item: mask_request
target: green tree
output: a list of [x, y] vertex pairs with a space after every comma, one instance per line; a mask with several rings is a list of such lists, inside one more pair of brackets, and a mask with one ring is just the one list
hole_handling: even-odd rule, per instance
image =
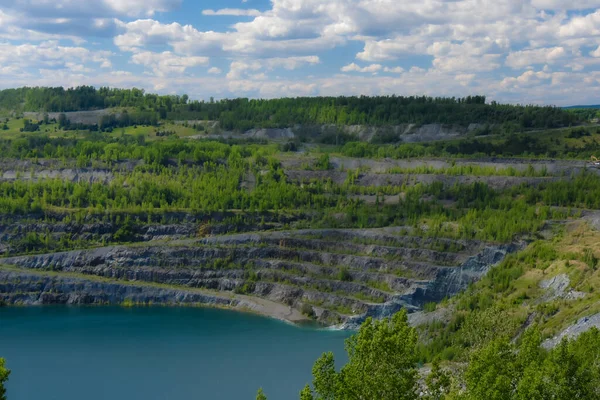
[[6, 389], [4, 385], [8, 380], [11, 371], [5, 367], [5, 360], [2, 358], [0, 358], [0, 400], [6, 400]]
[[256, 396], [256, 400], [267, 400], [267, 398], [262, 388], [259, 388]]
[[314, 400], [313, 394], [311, 389], [309, 385], [306, 385], [302, 390], [300, 393], [300, 400]]
[[529, 400], [537, 400], [554, 399], [558, 400], [581, 399], [600, 399], [600, 331], [593, 329], [581, 335], [578, 339], [570, 341], [565, 339], [553, 350], [546, 352], [541, 347], [541, 335], [535, 327], [527, 331], [518, 347], [506, 338], [497, 339], [473, 353], [465, 374], [466, 392], [464, 397], [468, 399]]
[[515, 375], [514, 369], [516, 357], [514, 349], [507, 338], [501, 338], [493, 341], [488, 345], [478, 351], [472, 356], [465, 375], [468, 394], [469, 399], [507, 400], [512, 398]]
[[[336, 399], [353, 400], [365, 399], [392, 400], [418, 399], [417, 390], [416, 350], [417, 336], [415, 330], [408, 325], [406, 310], [398, 313], [391, 318], [375, 321], [370, 318], [365, 321], [357, 334], [347, 340], [346, 345], [349, 361], [338, 374], [335, 370], [333, 353], [327, 353], [317, 360], [313, 369], [313, 384], [317, 400], [332, 400]], [[305, 388], [302, 392], [306, 399], [310, 392]]]
[[427, 388], [426, 392], [421, 398], [425, 400], [444, 400], [446, 395], [450, 390], [451, 384], [451, 375], [445, 371], [440, 367], [440, 363], [437, 360], [433, 362], [430, 374], [426, 376], [425, 383]]

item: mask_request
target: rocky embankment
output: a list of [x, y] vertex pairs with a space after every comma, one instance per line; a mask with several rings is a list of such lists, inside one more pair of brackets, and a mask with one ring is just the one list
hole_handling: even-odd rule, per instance
[[244, 133], [218, 130], [218, 125], [213, 125], [211, 129], [214, 133], [207, 135], [198, 135], [199, 138], [230, 138], [239, 139], [248, 138], [270, 140], [288, 140], [296, 138], [309, 139], [318, 139], [324, 136], [334, 136], [338, 134], [351, 135], [361, 141], [372, 141], [379, 136], [392, 137], [404, 142], [421, 142], [456, 139], [464, 136], [469, 133], [483, 126], [475, 123], [467, 126], [436, 124], [419, 125], [415, 124], [403, 124], [391, 126], [343, 125], [314, 125], [306, 126], [298, 125], [286, 128], [264, 129], [253, 129], [243, 132]]
[[542, 346], [547, 349], [555, 347], [564, 339], [574, 339], [583, 333], [588, 331], [593, 328], [600, 329], [600, 314], [596, 314], [591, 316], [579, 319], [576, 323], [570, 326], [559, 334], [558, 335], [543, 342]]
[[74, 276], [21, 271], [9, 269], [0, 270], [0, 305], [34, 306], [39, 305], [105, 305], [116, 304], [130, 306], [149, 306], [153, 305], [174, 306], [198, 306], [231, 309], [263, 315], [289, 322], [299, 323], [309, 319], [291, 307], [261, 299], [240, 295], [202, 291], [186, 288], [177, 289], [159, 285], [146, 285], [141, 283], [119, 282], [103, 279], [88, 279]]
[[[310, 230], [213, 236], [208, 238], [148, 242], [127, 246], [114, 246], [48, 254], [23, 256], [0, 259], [0, 264], [8, 266], [0, 276], [0, 300], [9, 304], [202, 304], [226, 307], [256, 309], [252, 304], [262, 301], [270, 305], [260, 312], [296, 322], [301, 312], [327, 325], [340, 325], [351, 330], [368, 316], [383, 317], [404, 308], [414, 311], [420, 310], [427, 303], [440, 301], [459, 292], [481, 277], [508, 253], [516, 250], [516, 246], [498, 246], [475, 241], [424, 238], [411, 235], [407, 227], [369, 230]], [[287, 311], [268, 312], [275, 303]]]

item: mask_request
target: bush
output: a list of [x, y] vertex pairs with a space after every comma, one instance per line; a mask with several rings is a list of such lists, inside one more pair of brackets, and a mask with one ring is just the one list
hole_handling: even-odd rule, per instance
[[324, 170], [322, 171], [333, 169], [333, 165], [331, 164], [329, 154], [324, 154], [319, 157], [319, 158], [316, 163], [315, 167], [319, 170]]
[[298, 151], [298, 148], [296, 143], [292, 141], [286, 143], [281, 146], [281, 151], [286, 152], [294, 152]]
[[353, 278], [351, 274], [348, 270], [347, 268], [343, 267], [340, 271], [338, 275], [338, 279], [344, 282], [350, 282], [354, 279]]
[[310, 304], [306, 303], [303, 303], [301, 307], [301, 310], [302, 314], [312, 319], [315, 318], [316, 315], [313, 308]]

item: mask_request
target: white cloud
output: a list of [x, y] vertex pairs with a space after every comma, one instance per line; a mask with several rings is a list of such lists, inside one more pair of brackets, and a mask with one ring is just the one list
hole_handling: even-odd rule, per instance
[[208, 16], [252, 16], [256, 17], [261, 15], [261, 12], [255, 9], [235, 9], [227, 8], [225, 9], [221, 9], [217, 10], [207, 9], [202, 11], [202, 14]]
[[552, 10], [579, 10], [590, 9], [600, 7], [600, 0], [575, 0], [577, 1], [569, 0], [533, 0], [532, 3], [533, 6], [539, 9]]
[[345, 66], [341, 68], [342, 73], [343, 72], [349, 72], [372, 73], [376, 73], [382, 70], [383, 66], [379, 64], [372, 64], [368, 66], [362, 67], [361, 67], [355, 63], [351, 63], [351, 64]]
[[521, 75], [517, 77], [512, 77], [506, 78], [500, 82], [500, 86], [507, 88], [519, 88], [528, 87], [537, 84], [539, 84], [540, 80], [548, 80], [552, 78], [552, 74], [542, 71], [536, 71], [530, 70], [525, 72]]
[[227, 79], [232, 80], [237, 80], [242, 79], [243, 75], [244, 74], [249, 71], [251, 72], [260, 70], [262, 67], [261, 63], [257, 61], [247, 62], [239, 61], [235, 61], [231, 63], [229, 72], [227, 75]]
[[140, 15], [151, 16], [158, 12], [162, 12], [171, 10], [177, 7], [181, 4], [181, 0], [103, 0], [109, 8], [120, 14], [124, 14], [130, 16], [138, 16]]
[[93, 5], [87, 2], [79, 0], [4, 0], [0, 0], [0, 7], [7, 9], [33, 17], [37, 17], [42, 16], [48, 18], [54, 18], [113, 17], [128, 16], [132, 17], [143, 16], [151, 16], [158, 12], [163, 12], [172, 10], [180, 6], [182, 0], [95, 0]]
[[530, 50], [524, 50], [511, 53], [506, 57], [506, 65], [515, 69], [520, 69], [538, 64], [551, 64], [567, 57], [567, 51], [562, 47], [555, 47], [551, 48], [542, 48]]
[[600, 35], [600, 10], [595, 11], [597, 12], [583, 16], [574, 17], [566, 24], [560, 27], [558, 34], [561, 37], [575, 37], [596, 36]]
[[385, 67], [384, 70], [384, 72], [393, 73], [399, 74], [404, 72], [404, 69], [401, 67]]
[[399, 36], [393, 39], [373, 40], [366, 40], [363, 52], [357, 54], [357, 58], [364, 61], [384, 61], [397, 60], [401, 55], [424, 53], [426, 50], [426, 43], [420, 36]]
[[[157, 13], [175, 10], [182, 0], [96, 0], [93, 7], [79, 0], [0, 0], [0, 41], [0, 72], [3, 84], [18, 82], [37, 84], [51, 78], [53, 69], [58, 81], [113, 83], [123, 85], [137, 84], [163, 92], [175, 90], [188, 91], [192, 86], [183, 82], [209, 82], [210, 94], [262, 96], [321, 94], [423, 94], [460, 96], [464, 94], [481, 93], [495, 99], [517, 102], [584, 102], [580, 98], [599, 92], [598, 71], [600, 64], [600, 0], [426, 0], [418, 2], [406, 0], [273, 0], [266, 9], [227, 8], [202, 11], [205, 16], [226, 16], [238, 19], [226, 27], [210, 24], [213, 19], [203, 18], [203, 25], [186, 25], [176, 21], [177, 13], [150, 20]], [[143, 78], [124, 74], [135, 70], [134, 66], [122, 66], [113, 74], [111, 61], [127, 58], [147, 71]], [[99, 53], [96, 37], [111, 37], [121, 54]], [[209, 59], [229, 60], [230, 69], [208, 68]], [[356, 54], [348, 54], [349, 42], [360, 47]], [[18, 60], [14, 55], [20, 45], [20, 54], [33, 60]], [[47, 53], [50, 45], [58, 56]], [[223, 79], [214, 79], [220, 73], [227, 74]], [[336, 58], [327, 53], [336, 48]], [[73, 41], [73, 46], [66, 45], [65, 39]], [[319, 67], [326, 62], [328, 68]]]
[[189, 68], [208, 65], [209, 61], [209, 57], [200, 57], [196, 56], [182, 57], [167, 51], [162, 53], [142, 52], [134, 54], [131, 59], [134, 64], [139, 64], [151, 69], [156, 76], [166, 76], [172, 74], [182, 74]]
[[289, 70], [293, 70], [305, 65], [315, 65], [320, 63], [320, 58], [317, 56], [305, 56], [301, 57], [277, 57], [264, 60], [263, 63], [271, 69], [279, 68], [283, 68]]
[[[227, 75], [228, 80], [236, 80], [243, 79], [245, 75], [251, 72], [256, 72], [262, 70], [267, 70], [271, 71], [278, 68], [282, 68], [288, 70], [293, 70], [305, 65], [317, 65], [320, 61], [319, 57], [315, 56], [306, 56], [304, 57], [291, 57], [285, 58], [279, 57], [273, 58], [237, 61], [231, 63], [229, 72]], [[264, 76], [262, 75], [254, 75], [257, 76]]]
[[13, 45], [8, 43], [0, 43], [0, 65], [7, 67], [13, 66], [22, 69], [45, 69], [54, 68], [59, 69], [64, 68], [74, 71], [88, 69], [84, 66], [89, 65], [108, 67], [112, 65], [109, 58], [112, 54], [107, 51], [98, 51], [94, 52], [82, 47], [76, 47], [60, 46], [56, 41], [47, 41], [36, 45], [30, 44]]

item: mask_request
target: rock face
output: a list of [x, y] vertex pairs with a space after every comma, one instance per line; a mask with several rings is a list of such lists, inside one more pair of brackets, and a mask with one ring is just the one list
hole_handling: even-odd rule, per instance
[[547, 293], [542, 297], [542, 301], [548, 302], [560, 298], [567, 300], [574, 300], [582, 298], [586, 296], [586, 294], [569, 288], [570, 284], [570, 278], [565, 274], [560, 274], [550, 279], [541, 281], [540, 284], [540, 288], [545, 289]]
[[[0, 275], [0, 299], [9, 304], [117, 304], [122, 302], [164, 304], [196, 303], [232, 307], [240, 307], [230, 297], [244, 295], [289, 307], [291, 312], [309, 307], [321, 323], [354, 329], [368, 316], [385, 317], [403, 308], [418, 312], [426, 303], [439, 301], [464, 289], [472, 282], [479, 279], [508, 253], [516, 250], [517, 246], [491, 246], [481, 242], [425, 238], [409, 235], [408, 227], [365, 230], [307, 230], [252, 233], [183, 240], [149, 242], [128, 246], [112, 246], [92, 249], [0, 259], [0, 264], [12, 266]], [[198, 291], [214, 293], [209, 296]]]
[[357, 329], [369, 316], [377, 319], [391, 316], [402, 309], [407, 309], [411, 311], [419, 311], [426, 303], [437, 302], [453, 296], [466, 289], [470, 284], [479, 280], [494, 266], [503, 260], [506, 255], [519, 249], [516, 245], [487, 247], [480, 253], [470, 258], [459, 267], [442, 269], [434, 279], [418, 287], [411, 293], [395, 297], [390, 301], [382, 305], [371, 306], [366, 313], [350, 318], [341, 326], [345, 329]]
[[576, 338], [583, 333], [595, 327], [596, 328], [600, 329], [600, 313], [592, 316], [582, 318], [573, 325], [569, 327], [562, 332], [558, 335], [553, 338], [547, 340], [543, 342], [542, 346], [547, 349], [552, 348], [556, 346], [561, 342], [563, 338], [572, 339]]
[[88, 183], [99, 183], [106, 184], [111, 182], [114, 178], [112, 172], [105, 170], [77, 169], [65, 168], [50, 170], [46, 169], [24, 173], [14, 170], [9, 170], [5, 171], [0, 174], [0, 181], [13, 181], [17, 180], [26, 181], [37, 181], [47, 179], [60, 179], [66, 181], [77, 183], [83, 182]]
[[[60, 113], [58, 112], [51, 112], [47, 113], [49, 118], [58, 120], [61, 114], [65, 114], [66, 118], [73, 123], [78, 123], [90, 125], [98, 124], [102, 116], [107, 115], [113, 113], [111, 109], [101, 109], [103, 110], [81, 111], [76, 111]], [[27, 118], [31, 118], [36, 120], [40, 120], [44, 118], [44, 113], [40, 112], [25, 112], [24, 115]]]
[[120, 304], [126, 302], [137, 304], [198, 304], [210, 306], [233, 307], [238, 305], [239, 301], [234, 299], [182, 290], [176, 290], [149, 286], [89, 280], [57, 276], [53, 277], [22, 272], [0, 271], [0, 299], [7, 304], [30, 305], [64, 304], [73, 305], [87, 305]]
[[[501, 190], [520, 185], [538, 186], [541, 184], [561, 181], [560, 177], [521, 177], [499, 176], [455, 176], [440, 174], [403, 174], [375, 173], [361, 173], [353, 183], [359, 186], [371, 187], [413, 185], [419, 184], [430, 185], [434, 183], [442, 183], [447, 187], [451, 187], [455, 185], [466, 185], [476, 183], [483, 183], [496, 190]], [[292, 181], [326, 180], [331, 179], [334, 183], [342, 185], [348, 178], [348, 173], [335, 171], [315, 171], [289, 170], [285, 174]]]
[[402, 124], [400, 125], [379, 127], [375, 126], [357, 125], [346, 125], [342, 126], [332, 125], [325, 125], [313, 127], [297, 127], [293, 130], [295, 134], [300, 134], [307, 131], [317, 135], [321, 135], [334, 134], [339, 132], [355, 136], [362, 141], [373, 141], [377, 136], [384, 135], [388, 137], [392, 136], [403, 142], [419, 142], [454, 139], [463, 136], [471, 130], [476, 128], [475, 124], [466, 128], [454, 125], [432, 124], [421, 125], [411, 124]]
[[318, 138], [326, 135], [330, 136], [340, 134], [351, 135], [362, 141], [372, 141], [379, 136], [392, 137], [396, 140], [408, 143], [456, 139], [479, 127], [479, 124], [471, 124], [467, 127], [453, 125], [435, 124], [418, 125], [412, 124], [404, 124], [384, 127], [361, 125], [326, 125], [295, 126], [284, 128], [265, 129], [257, 128], [243, 132], [221, 131], [217, 134], [205, 135], [198, 135], [197, 138], [247, 138], [277, 140], [288, 140], [296, 138]]

